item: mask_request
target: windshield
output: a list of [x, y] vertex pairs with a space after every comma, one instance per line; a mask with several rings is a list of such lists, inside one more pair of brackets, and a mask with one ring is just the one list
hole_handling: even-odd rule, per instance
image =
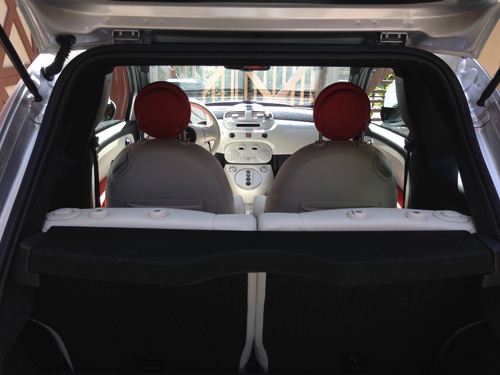
[[195, 66], [152, 66], [149, 73], [150, 82], [159, 81], [169, 81], [181, 87], [190, 98], [199, 100], [205, 103], [233, 102], [250, 101], [265, 103], [282, 104], [293, 106], [312, 106], [316, 96], [324, 88], [332, 83], [349, 81], [350, 67], [314, 67], [292, 66], [254, 67]]

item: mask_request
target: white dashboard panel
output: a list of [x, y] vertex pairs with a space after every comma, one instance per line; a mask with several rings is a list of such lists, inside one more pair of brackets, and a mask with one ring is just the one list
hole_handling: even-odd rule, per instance
[[241, 142], [234, 142], [227, 144], [226, 148], [224, 152], [225, 158], [227, 162], [234, 163], [267, 163], [271, 160], [272, 156], [272, 151], [269, 145], [263, 142], [257, 142], [253, 141]]
[[264, 105], [259, 103], [247, 102], [228, 107], [222, 106], [213, 107], [218, 113], [221, 136], [218, 152], [225, 153], [229, 150], [229, 155], [225, 154], [227, 162], [234, 163], [266, 163], [271, 160], [257, 160], [251, 160], [252, 156], [246, 154], [244, 159], [238, 159], [234, 147], [228, 147], [231, 143], [246, 144], [258, 143], [266, 145], [270, 148], [272, 155], [290, 155], [301, 148], [316, 141], [319, 135], [313, 122], [313, 112], [312, 107], [300, 107], [294, 108], [281, 105]]
[[299, 149], [318, 140], [319, 134], [313, 123], [300, 121], [284, 120], [275, 120], [275, 125], [270, 130], [258, 129], [247, 129], [243, 128], [237, 129], [227, 129], [221, 126], [221, 140], [219, 150], [226, 150], [231, 143], [242, 143], [251, 145], [256, 142], [268, 145], [271, 150], [273, 155], [290, 155]]

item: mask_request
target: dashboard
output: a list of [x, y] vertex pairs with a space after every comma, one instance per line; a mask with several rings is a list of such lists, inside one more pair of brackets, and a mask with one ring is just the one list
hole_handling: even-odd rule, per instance
[[246, 103], [224, 108], [218, 107], [210, 107], [218, 119], [221, 133], [221, 139], [218, 152], [223, 153], [226, 161], [230, 163], [269, 163], [273, 155], [290, 155], [305, 145], [315, 142], [318, 138], [318, 132], [313, 124], [312, 108], [294, 108], [286, 106], [265, 106], [253, 103]]
[[226, 163], [224, 169], [234, 194], [242, 196], [247, 209], [252, 209], [255, 197], [259, 195], [266, 195], [274, 180], [273, 168], [271, 164], [273, 156], [290, 155], [302, 147], [315, 142], [318, 138], [318, 133], [313, 122], [312, 108], [294, 108], [289, 106], [271, 105], [262, 105], [254, 103], [242, 103], [230, 107], [218, 105], [209, 107], [218, 120], [220, 131], [220, 143], [217, 151], [223, 155]]

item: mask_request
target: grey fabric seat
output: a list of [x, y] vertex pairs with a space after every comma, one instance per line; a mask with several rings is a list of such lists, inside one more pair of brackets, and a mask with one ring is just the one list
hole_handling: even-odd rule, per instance
[[279, 171], [267, 197], [264, 212], [291, 212], [295, 213], [337, 208], [374, 207], [396, 207], [397, 197], [397, 186], [393, 168], [386, 156], [376, 148], [364, 142], [350, 140], [357, 137], [365, 131], [370, 117], [370, 108], [368, 96], [358, 86], [348, 83], [336, 83], [323, 90], [316, 100], [314, 110], [314, 122], [319, 132], [331, 141], [320, 141], [302, 148], [288, 158]]
[[189, 124], [191, 113], [189, 99], [179, 87], [166, 82], [155, 82], [145, 87], [138, 95], [135, 102], [134, 109], [139, 128], [156, 139], [144, 140], [128, 146], [116, 157], [109, 170], [106, 191], [107, 206], [112, 207], [135, 207], [142, 206], [165, 207], [196, 210], [220, 214], [234, 214], [234, 198], [229, 184], [221, 166], [212, 154], [199, 145], [177, 139]]

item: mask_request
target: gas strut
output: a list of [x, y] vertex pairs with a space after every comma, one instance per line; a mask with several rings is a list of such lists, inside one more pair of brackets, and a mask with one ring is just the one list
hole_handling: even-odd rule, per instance
[[35, 84], [29, 75], [24, 65], [4, 30], [0, 25], [0, 42], [5, 50], [11, 61], [28, 89], [33, 95], [36, 102], [42, 101], [42, 97], [39, 92]]
[[52, 64], [46, 67], [43, 67], [41, 70], [42, 75], [49, 81], [53, 80], [54, 76], [61, 72], [63, 67], [64, 63], [69, 55], [71, 48], [76, 41], [76, 38], [72, 35], [60, 35], [56, 37], [56, 42], [61, 46]]
[[493, 78], [483, 92], [476, 104], [479, 106], [484, 106], [487, 99], [489, 98], [500, 82], [500, 70], [499, 68]]

